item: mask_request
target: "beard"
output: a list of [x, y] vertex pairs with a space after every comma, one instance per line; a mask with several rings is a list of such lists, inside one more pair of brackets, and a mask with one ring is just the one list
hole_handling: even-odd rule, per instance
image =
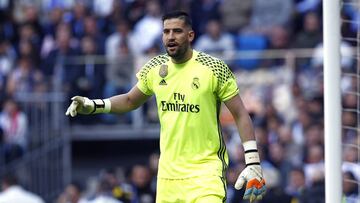
[[166, 50], [167, 54], [171, 57], [178, 60], [184, 58], [189, 46], [188, 44], [183, 44], [185, 45], [179, 45], [175, 51], [174, 52], [170, 52], [168, 48]]

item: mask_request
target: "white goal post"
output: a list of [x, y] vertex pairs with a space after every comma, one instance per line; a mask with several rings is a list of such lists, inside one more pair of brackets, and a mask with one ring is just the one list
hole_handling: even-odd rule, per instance
[[324, 128], [325, 134], [325, 195], [326, 203], [340, 203], [342, 196], [342, 174], [341, 170], [342, 156], [341, 124], [341, 97], [340, 80], [341, 76], [340, 57], [340, 20], [341, 22], [340, 13], [340, 0], [323, 0], [323, 23], [324, 29], [323, 33], [324, 53], [324, 106], [325, 124]]

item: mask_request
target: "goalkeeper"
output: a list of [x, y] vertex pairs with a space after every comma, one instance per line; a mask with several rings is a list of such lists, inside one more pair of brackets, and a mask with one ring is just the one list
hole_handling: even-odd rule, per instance
[[241, 172], [235, 185], [236, 190], [245, 187], [244, 199], [250, 199], [251, 202], [262, 198], [266, 190], [252, 124], [249, 116], [242, 102], [234, 75], [223, 61], [201, 52], [191, 49], [191, 43], [194, 37], [191, 20], [187, 13], [179, 11], [174, 11], [163, 16], [163, 34], [162, 38], [167, 54], [157, 56], [150, 60], [137, 74], [138, 82], [128, 93], [114, 96], [106, 99], [96, 99], [92, 100], [81, 96], [74, 96], [65, 114], [73, 117], [78, 114], [119, 113], [124, 113], [135, 109], [142, 105], [150, 96], [155, 95], [158, 108], [158, 113], [161, 126], [160, 143], [160, 153], [156, 203], [173, 202], [183, 203], [194, 202], [198, 203], [207, 202], [215, 203], [226, 202], [226, 188], [225, 175], [228, 164], [228, 156], [221, 132], [219, 120], [219, 109], [223, 101], [233, 116], [241, 138], [245, 152], [246, 168]]

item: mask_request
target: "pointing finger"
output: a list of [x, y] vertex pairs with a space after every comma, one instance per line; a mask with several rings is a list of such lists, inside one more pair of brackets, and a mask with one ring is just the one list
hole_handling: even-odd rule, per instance
[[70, 114], [73, 118], [74, 117], [77, 115], [77, 108], [79, 103], [76, 101], [72, 102], [72, 103], [69, 108], [70, 108]]

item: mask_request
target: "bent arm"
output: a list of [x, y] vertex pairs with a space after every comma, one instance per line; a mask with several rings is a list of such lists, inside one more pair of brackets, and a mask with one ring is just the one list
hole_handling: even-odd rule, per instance
[[234, 118], [237, 127], [243, 144], [247, 141], [254, 140], [255, 140], [254, 131], [253, 125], [249, 115], [239, 95], [235, 96], [229, 100], [224, 102]]
[[151, 96], [146, 95], [139, 90], [138, 87], [134, 86], [130, 91], [124, 94], [117, 95], [109, 98], [111, 103], [111, 107], [110, 112], [113, 113], [125, 113], [135, 109], [142, 105]]

